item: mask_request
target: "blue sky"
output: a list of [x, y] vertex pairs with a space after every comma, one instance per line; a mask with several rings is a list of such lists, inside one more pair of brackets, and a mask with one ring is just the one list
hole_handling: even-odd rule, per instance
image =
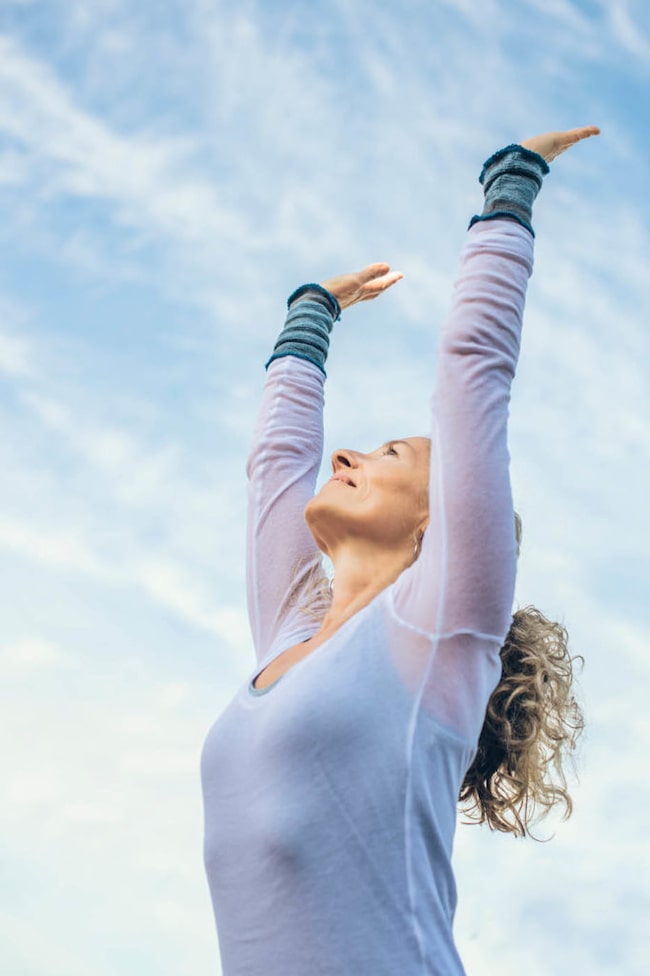
[[485, 828], [459, 826], [454, 854], [460, 897], [455, 934], [470, 976], [640, 974], [650, 967], [645, 931], [648, 914], [647, 765], [650, 737], [647, 707], [650, 463], [648, 125], [650, 8], [639, 1], [445, 0], [288, 2], [5, 0], [0, 11], [0, 571], [3, 579], [0, 660], [2, 766], [0, 932], [7, 976], [172, 976], [218, 972], [217, 944], [203, 870], [199, 754], [207, 730], [252, 666], [243, 590], [244, 461], [264, 377], [263, 364], [282, 324], [286, 296], [296, 285], [384, 259], [406, 276], [388, 295], [348, 312], [337, 327], [328, 364], [326, 455], [338, 445], [370, 449], [389, 438], [426, 432], [437, 331], [446, 310], [468, 218], [481, 207], [480, 166], [495, 149], [539, 132], [595, 122], [603, 133], [557, 160], [536, 204], [537, 262], [529, 292], [522, 354], [511, 407], [512, 481], [525, 532], [516, 597], [567, 624], [574, 651], [587, 659], [578, 690], [589, 720], [573, 784], [575, 814], [547, 845], [493, 835]]

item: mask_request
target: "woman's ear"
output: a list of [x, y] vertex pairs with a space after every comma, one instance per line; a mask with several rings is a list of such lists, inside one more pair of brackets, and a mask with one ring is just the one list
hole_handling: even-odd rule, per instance
[[413, 558], [417, 559], [419, 556], [426, 528], [429, 524], [428, 519], [418, 527], [414, 534], [414, 547]]

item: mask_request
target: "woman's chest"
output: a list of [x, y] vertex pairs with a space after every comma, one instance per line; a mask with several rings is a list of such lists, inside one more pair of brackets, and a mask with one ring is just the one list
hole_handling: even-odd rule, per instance
[[272, 855], [293, 864], [308, 862], [315, 838], [330, 837], [335, 847], [359, 832], [382, 836], [400, 828], [407, 774], [407, 712], [371, 678], [359, 689], [346, 680], [345, 668], [339, 668], [334, 679], [325, 676], [325, 666], [315, 661], [288, 680], [281, 680], [259, 699], [236, 698], [210, 730], [203, 749], [201, 765], [208, 846], [222, 865], [262, 861]]
[[[294, 645], [296, 657], [290, 665], [283, 659], [281, 679], [263, 688], [252, 688], [252, 680], [248, 680], [210, 730], [204, 746], [203, 762], [213, 780], [221, 776], [231, 779], [241, 770], [255, 769], [260, 777], [271, 776], [291, 782], [293, 778], [305, 775], [317, 764], [349, 773], [379, 750], [389, 762], [391, 756], [404, 755], [403, 748], [413, 699], [393, 666], [382, 629], [367, 619], [350, 633], [339, 635], [311, 652], [300, 654], [301, 644]], [[268, 668], [255, 670], [253, 677], [262, 673], [272, 683], [275, 674]]]

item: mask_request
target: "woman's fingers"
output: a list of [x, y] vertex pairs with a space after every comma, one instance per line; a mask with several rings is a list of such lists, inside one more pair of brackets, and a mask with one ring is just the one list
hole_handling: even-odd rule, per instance
[[358, 273], [360, 278], [364, 283], [384, 275], [390, 271], [390, 267], [387, 263], [380, 262], [369, 265]]
[[585, 126], [567, 130], [564, 134], [569, 140], [571, 144], [572, 144], [580, 140], [600, 133], [599, 127], [591, 125], [593, 126]]
[[356, 303], [374, 298], [403, 277], [402, 272], [391, 272], [388, 263], [374, 263], [358, 272], [340, 275], [320, 283], [337, 298], [342, 309]]
[[533, 137], [522, 142], [521, 145], [543, 156], [546, 161], [550, 162], [567, 149], [582, 140], [600, 134], [600, 129], [596, 126], [590, 125], [559, 132], [552, 132]]
[[[362, 287], [362, 294], [359, 300], [368, 300], [374, 298], [403, 278], [402, 272], [392, 272], [388, 270], [366, 282]], [[387, 265], [381, 266], [388, 269]]]

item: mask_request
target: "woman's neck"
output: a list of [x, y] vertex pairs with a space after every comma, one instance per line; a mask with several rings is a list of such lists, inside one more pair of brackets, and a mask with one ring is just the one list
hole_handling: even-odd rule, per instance
[[334, 565], [333, 596], [332, 603], [321, 624], [317, 636], [325, 636], [338, 629], [344, 622], [369, 603], [373, 598], [394, 581], [409, 564], [408, 558], [403, 553], [387, 552], [376, 552], [369, 556], [362, 557], [352, 553], [342, 553], [332, 560]]

